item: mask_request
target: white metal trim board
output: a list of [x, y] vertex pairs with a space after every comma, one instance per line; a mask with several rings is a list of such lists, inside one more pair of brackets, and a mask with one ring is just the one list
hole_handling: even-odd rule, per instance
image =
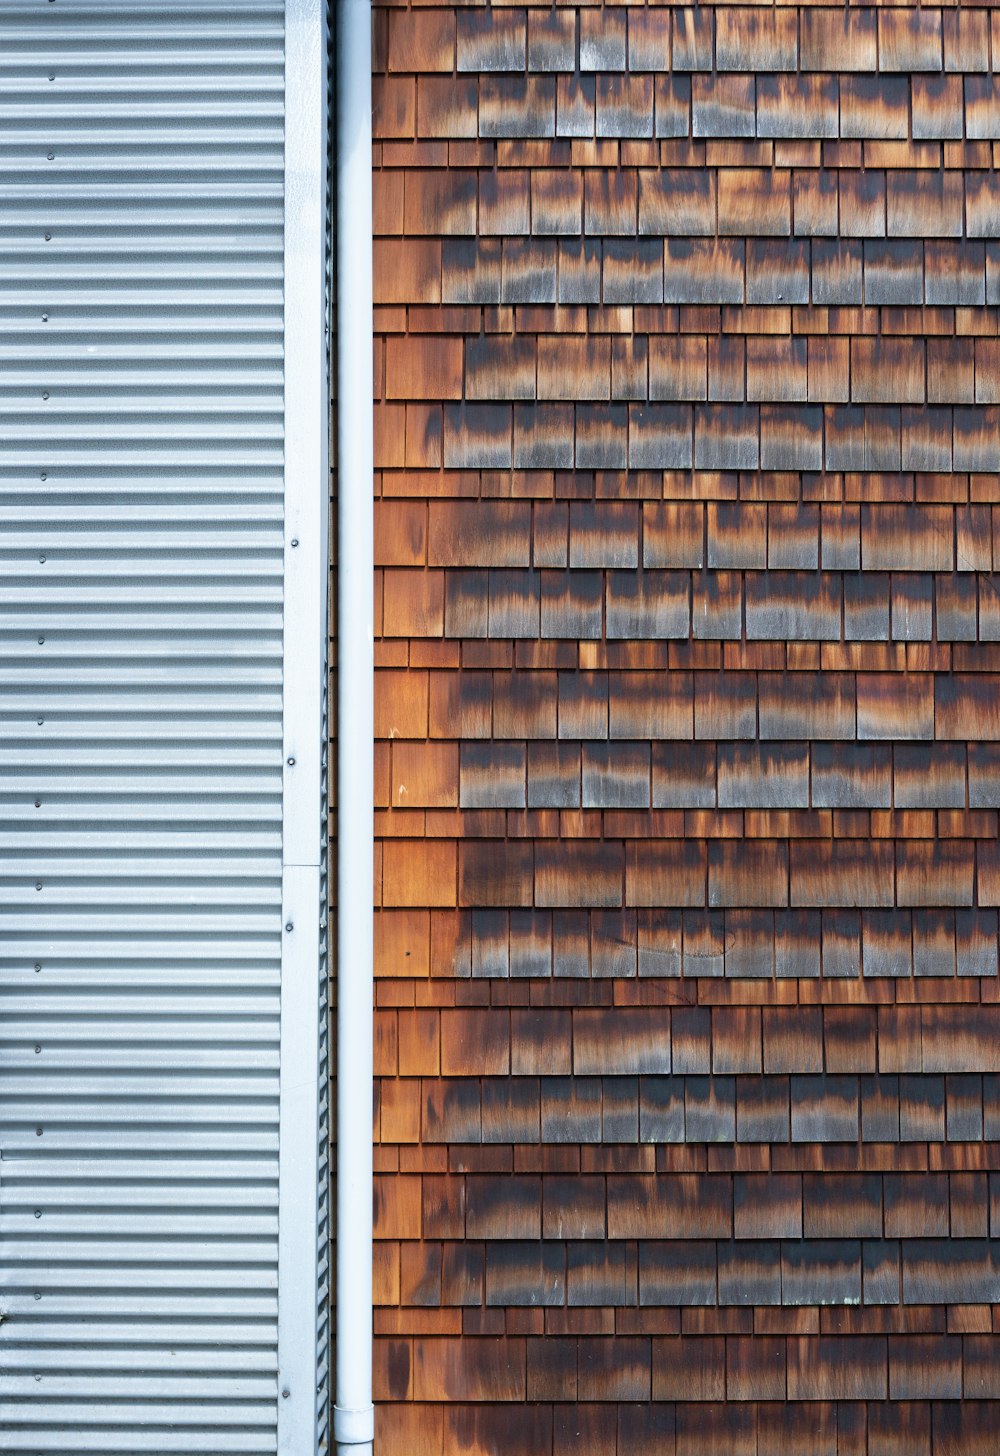
[[0, 768], [0, 1446], [13, 1453], [314, 1453], [326, 1439], [326, 1080], [322, 726], [326, 631], [325, 42], [322, 0], [0, 0]]

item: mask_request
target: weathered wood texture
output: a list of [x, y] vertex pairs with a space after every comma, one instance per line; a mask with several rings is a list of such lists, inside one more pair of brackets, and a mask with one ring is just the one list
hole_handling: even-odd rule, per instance
[[377, 796], [377, 1392], [382, 1456], [797, 1456], [972, 1456], [998, 1450], [1000, 1423], [1000, 994], [998, 988], [1000, 749], [1000, 100], [998, 12], [961, 8], [424, 7], [376, 8]]

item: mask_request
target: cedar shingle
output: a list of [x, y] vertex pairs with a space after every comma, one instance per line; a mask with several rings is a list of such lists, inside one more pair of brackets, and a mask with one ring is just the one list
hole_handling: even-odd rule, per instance
[[801, 34], [800, 67], [802, 71], [877, 71], [876, 14], [863, 10], [817, 9], [807, 8], [801, 12]]
[[718, 1254], [719, 1303], [723, 1305], [762, 1306], [781, 1304], [781, 1265], [780, 1246], [775, 1242], [742, 1242], [719, 1244]]
[[838, 134], [839, 83], [837, 77], [814, 74], [790, 75], [758, 75], [756, 88], [757, 136], [764, 138], [836, 138]]
[[718, 224], [720, 236], [757, 236], [766, 235], [787, 236], [791, 230], [791, 198], [790, 173], [783, 170], [766, 171], [722, 168], [718, 176]]
[[508, 71], [524, 71], [526, 56], [526, 26], [524, 13], [497, 11], [461, 11], [457, 12], [457, 68], [459, 72]]
[[581, 1400], [612, 1401], [649, 1399], [651, 1385], [651, 1342], [648, 1338], [617, 1335], [611, 1338], [582, 1339], [579, 1344], [579, 1395]]
[[596, 105], [596, 134], [598, 138], [644, 138], [653, 136], [653, 78], [648, 75], [626, 76], [603, 74], [597, 76]]
[[828, 1336], [820, 1338], [797, 1338], [788, 1340], [788, 1392], [791, 1399], [883, 1400], [887, 1398], [887, 1346], [884, 1338], [874, 1336], [845, 1338]]
[[793, 71], [797, 67], [798, 31], [797, 18], [792, 11], [763, 12], [755, 9], [735, 8], [719, 11], [716, 20], [716, 61], [719, 71]]
[[573, 69], [575, 46], [575, 16], [572, 11], [552, 12], [532, 8], [528, 13], [527, 38], [527, 62], [529, 71], [568, 71]]

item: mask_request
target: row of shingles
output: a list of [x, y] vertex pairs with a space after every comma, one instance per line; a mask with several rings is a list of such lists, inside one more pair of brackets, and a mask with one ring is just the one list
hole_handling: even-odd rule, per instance
[[[585, 1006], [531, 1005], [424, 1008], [423, 1019], [432, 1018], [418, 1065], [447, 1079], [559, 1076], [647, 1077], [668, 1073], [723, 1076], [801, 1075], [803, 1093], [854, 1099], [847, 1121], [857, 1127], [859, 1074], [986, 1077], [982, 1093], [987, 1123], [996, 1129], [1000, 1047], [995, 984], [989, 1001], [977, 1002], [977, 986], [940, 983], [910, 988], [912, 1000], [886, 1001], [877, 1007], [839, 1004], [836, 987], [799, 985], [830, 999], [828, 1005], [797, 1005], [793, 999], [778, 1007], [743, 1004], [738, 1004], [670, 1006], [677, 989], [665, 991], [658, 1004]], [[470, 1084], [455, 1090], [455, 1116], [465, 1109], [478, 1135], [456, 1141], [481, 1141], [481, 1104]], [[897, 1114], [872, 1102], [865, 1116], [888, 1125]], [[945, 1137], [944, 1087], [938, 1087], [940, 1130]], [[428, 1102], [424, 1120], [441, 1120], [443, 1113]], [[964, 1083], [955, 1083], [955, 1096], [973, 1095]], [[413, 1066], [412, 1035], [407, 1032], [408, 1066]], [[398, 1012], [399, 1024], [405, 1031], [411, 1013]], [[625, 1083], [614, 1087], [615, 1098], [626, 1094]], [[862, 1089], [874, 1098], [875, 1084]], [[787, 1117], [781, 1140], [788, 1141]], [[824, 1066], [833, 1081], [822, 1081]], [[604, 1116], [597, 1103], [592, 1115]]]
[[[608, 335], [612, 357], [610, 397], [646, 397], [646, 385], [637, 396], [628, 391], [632, 371], [649, 348], [647, 334], [696, 336], [707, 331], [709, 318], [728, 335], [812, 336], [883, 333], [984, 336], [993, 317], [981, 309], [1000, 300], [1000, 244], [942, 239], [891, 240], [838, 236], [835, 210], [826, 236], [809, 239], [724, 241], [716, 248], [698, 240], [693, 216], [686, 208], [663, 213], [656, 235], [684, 235], [667, 246], [668, 269], [673, 269], [671, 287], [694, 289], [682, 266], [699, 261], [705, 270], [702, 289], [718, 293], [707, 305], [670, 303], [665, 309], [640, 305], [624, 313], [618, 303], [601, 312], [603, 245], [599, 234], [582, 243], [524, 242], [525, 212], [498, 216], [495, 227], [507, 240], [483, 235], [482, 217], [478, 239], [385, 235], [375, 240], [376, 289], [381, 334], [403, 334], [408, 321], [415, 335], [453, 332], [503, 336], [516, 328], [525, 335]], [[519, 371], [510, 376], [511, 398], [519, 397], [524, 377]], [[724, 302], [724, 312], [690, 312], [722, 303], [739, 292], [740, 303]], [[604, 273], [609, 288], [624, 287], [619, 270]], [[663, 172], [659, 182], [672, 193], [677, 173]], [[629, 257], [611, 237], [609, 259]], [[558, 315], [530, 311], [557, 302], [563, 305]], [[856, 312], [866, 305], [884, 312]]]
[[893, 502], [857, 503], [720, 501], [675, 503], [599, 501], [411, 500], [389, 499], [376, 503], [376, 559], [379, 567], [540, 568], [682, 568], [749, 571], [782, 570], [935, 574], [989, 573], [1000, 561], [1000, 506]]
[[[993, 77], [971, 75], [942, 78], [731, 75], [685, 76], [661, 73], [624, 80], [613, 76], [549, 78], [526, 82], [521, 79], [393, 78], [376, 93], [375, 128], [379, 140], [458, 141], [680, 141], [724, 143], [725, 157], [707, 154], [707, 165], [731, 163], [742, 153], [750, 167], [769, 167], [787, 155], [808, 166], [819, 160], [810, 153], [772, 151], [770, 146], [741, 149], [739, 143], [840, 142], [864, 144], [866, 164], [936, 168], [944, 161], [943, 143], [994, 143], [1000, 136], [1000, 87]], [[964, 149], [948, 154], [958, 164], [969, 160]], [[660, 160], [679, 158], [679, 148], [668, 147]]]
[[[386, 342], [385, 398], [509, 402], [542, 400], [600, 404], [619, 401], [708, 402], [712, 335], [685, 332], [633, 333], [626, 347], [621, 334], [583, 334], [579, 326], [559, 333], [485, 333], [441, 344], [436, 336], [390, 336]], [[734, 334], [731, 349], [742, 354], [741, 369], [729, 364], [742, 386], [739, 397], [750, 402], [996, 404], [1000, 393], [1000, 340], [970, 334], [939, 338], [861, 334], [832, 336], [813, 333], [749, 334], [744, 338]], [[624, 432], [624, 415], [607, 410], [577, 410], [576, 421], [578, 456], [590, 422]], [[596, 468], [603, 467], [597, 440], [590, 445]], [[429, 386], [438, 378], [447, 386], [440, 394]], [[919, 427], [918, 417], [907, 417], [909, 431]], [[938, 418], [948, 427], [947, 411]]]
[[[854, 983], [807, 981], [776, 986], [766, 980], [725, 987], [701, 983], [698, 1006], [677, 1007], [678, 990], [668, 979], [646, 984], [631, 998], [619, 982], [612, 1000], [609, 984], [574, 980], [564, 984], [431, 981], [422, 986], [379, 979], [378, 1073], [386, 1077], [380, 1114], [394, 1141], [409, 1142], [418, 1123], [424, 1127], [429, 1145], [448, 1138], [465, 1145], [521, 1140], [514, 1126], [543, 1125], [545, 1143], [648, 1141], [677, 1142], [682, 1135], [703, 1141], [730, 1119], [735, 1082], [740, 1138], [745, 1143], [798, 1143], [796, 1166], [814, 1166], [802, 1138], [809, 1125], [789, 1120], [790, 1077], [797, 1077], [795, 1091], [812, 1099], [811, 1119], [821, 1143], [857, 1136], [858, 1116], [867, 1142], [957, 1141], [996, 1140], [997, 1086], [995, 1047], [989, 1040], [995, 984], [979, 1005], [974, 983], [882, 981], [859, 995]], [[979, 976], [996, 975], [996, 922], [978, 931]], [[640, 1016], [646, 1035], [637, 1048], [621, 1038]], [[871, 1163], [871, 1146], [839, 1166]], [[816, 1166], [834, 1166], [827, 1152]], [[626, 1007], [673, 1008], [630, 1012]], [[538, 1077], [556, 1078], [539, 1088]], [[762, 1041], [761, 1003], [766, 1009]]]
[[[406, 1241], [399, 1244], [399, 1304], [403, 1310], [454, 1311], [469, 1307], [501, 1312], [525, 1308], [573, 1311], [713, 1309], [821, 1309], [846, 1305], [899, 1312], [898, 1325], [907, 1325], [907, 1312], [938, 1301], [948, 1265], [943, 1240], [866, 1238], [718, 1241], [709, 1236], [687, 1241], [573, 1242], [516, 1238], [484, 1243], [471, 1234], [466, 1241]], [[954, 1257], [966, 1284], [955, 1304], [987, 1306], [997, 1297], [997, 1243], [958, 1239]], [[411, 1317], [412, 1322], [443, 1333], [454, 1320]], [[395, 1269], [389, 1269], [386, 1279], [394, 1293]]]
[[[859, 975], [872, 982], [994, 977], [997, 973], [997, 911], [952, 909], [787, 911], [734, 909], [720, 911], [651, 909], [642, 911], [522, 910], [437, 911], [389, 908], [376, 915], [377, 972], [386, 982], [434, 976], [421, 995], [439, 995], [445, 984], [502, 984], [508, 1004], [527, 1004], [536, 998], [538, 981], [561, 981], [576, 989], [616, 982], [615, 999], [626, 1005], [628, 982], [670, 984], [670, 979], [816, 983], [857, 983]], [[874, 1064], [838, 1065], [833, 1061], [830, 1070], [874, 1070]], [[523, 1059], [513, 1066], [518, 1075], [541, 1069]], [[711, 1069], [703, 1059], [677, 1069], [703, 1072]], [[411, 1053], [405, 1068], [418, 1070]]]
[[[660, 1145], [743, 1144], [835, 1144], [861, 1137], [882, 1143], [925, 1144], [932, 1141], [965, 1144], [997, 1140], [997, 1077], [978, 1074], [866, 1074], [859, 1079], [840, 1074], [816, 1075], [767, 1072], [768, 1086], [759, 1088], [755, 1079], [762, 1074], [744, 1073], [738, 1087], [733, 1075], [690, 1074], [664, 1078], [551, 1077], [484, 1080], [481, 1088], [475, 1080], [406, 1078], [382, 1081], [377, 1116], [378, 1140], [388, 1145], [460, 1143], [475, 1146], [654, 1143]], [[555, 1224], [543, 1220], [543, 1237], [558, 1237]], [[794, 1025], [797, 1018], [787, 1012], [780, 1021]]]
[[[820, 670], [819, 652], [808, 658], [809, 680], [794, 671], [689, 669], [661, 661], [654, 670], [575, 671], [411, 670], [412, 681], [402, 684], [397, 670], [379, 672], [376, 690], [383, 699], [399, 692], [399, 700], [380, 705], [380, 737], [417, 739], [654, 740], [705, 741], [724, 739], [807, 741], [900, 740], [991, 742], [1000, 738], [1000, 705], [996, 702], [995, 659], [987, 657], [984, 671], [905, 671], [907, 653], [928, 650], [917, 642], [886, 649], [885, 644], [847, 644], [859, 653], [858, 671], [849, 670], [849, 656], [838, 670]], [[975, 650], [989, 653], [991, 643]]]
[[[546, 809], [864, 809], [995, 809], [1000, 807], [1000, 751], [991, 745], [938, 744], [748, 743], [697, 744], [565, 742], [554, 752], [545, 744], [396, 740], [381, 758], [376, 795], [378, 808]], [[818, 820], [815, 833], [833, 828], [830, 821]], [[880, 838], [879, 826], [869, 823], [869, 832]]]
[[522, 742], [395, 740], [382, 756], [376, 794], [378, 808], [547, 809], [865, 809], [1000, 809], [1000, 747], [991, 744], [907, 743], [888, 744], [723, 742], [673, 745], [654, 743], [563, 742], [555, 753], [548, 745]]
[[[544, 401], [577, 403], [577, 411], [553, 412], [552, 419], [564, 418], [572, 440], [575, 422], [577, 459], [585, 468], [622, 468], [625, 458], [605, 462], [598, 432], [612, 430], [625, 440], [627, 417], [624, 411], [585, 407], [614, 401], [708, 402], [710, 335], [669, 331], [629, 335], [582, 332], [584, 318], [571, 320], [546, 319], [576, 325], [558, 333], [534, 332], [522, 326], [514, 333], [486, 332], [464, 338], [436, 333], [391, 334], [384, 340], [384, 399], [438, 403], [459, 400], [505, 403]], [[863, 334], [831, 336], [807, 333], [752, 333], [730, 346], [744, 354], [737, 372], [741, 398], [752, 402], [874, 403], [996, 405], [1000, 393], [1000, 340], [969, 334], [940, 338]], [[761, 410], [760, 427], [785, 417], [782, 411]], [[516, 412], [524, 436], [530, 436], [531, 410]], [[919, 435], [921, 415], [906, 416], [906, 433]], [[932, 415], [950, 434], [951, 413], [943, 410]], [[633, 431], [641, 428], [643, 413], [632, 413]], [[769, 273], [781, 265], [773, 259], [766, 263]], [[769, 441], [761, 439], [761, 455], [766, 454]], [[568, 461], [543, 462], [550, 468]], [[802, 421], [815, 417], [800, 411]]]
[[[942, 142], [993, 142], [1000, 138], [1000, 87], [992, 76], [956, 75], [947, 77], [726, 74], [684, 75], [664, 71], [626, 79], [615, 76], [540, 78], [397, 77], [385, 80], [376, 95], [376, 134], [381, 140], [460, 141], [554, 140], [740, 142], [845, 142], [875, 144], [866, 161], [900, 155], [882, 143], [912, 143], [912, 166], [935, 167], [943, 160]], [[776, 158], [766, 147], [746, 156], [750, 164], [769, 166]]]
[[[757, 165], [726, 165], [707, 167], [699, 153], [686, 169], [652, 154], [640, 168], [543, 171], [537, 181], [520, 165], [511, 170], [444, 169], [432, 166], [394, 174], [402, 183], [401, 193], [380, 222], [378, 236], [475, 238], [485, 279], [500, 267], [495, 238], [508, 237], [510, 262], [528, 257], [555, 277], [557, 254], [567, 272], [580, 269], [588, 258], [562, 239], [603, 239], [607, 273], [615, 263], [639, 264], [657, 256], [650, 245], [659, 238], [801, 238], [973, 240], [993, 238], [998, 189], [986, 157], [982, 170], [939, 170], [939, 161], [927, 157], [925, 167], [901, 153], [894, 168], [872, 155], [863, 171], [861, 150], [847, 165], [813, 168], [771, 167], [770, 156]], [[488, 281], [477, 283], [478, 299], [468, 298], [467, 256], [458, 246], [447, 257], [455, 282], [448, 284], [445, 302], [494, 301]], [[606, 289], [607, 302], [662, 302], [662, 293], [650, 282], [619, 300]], [[508, 297], [509, 302], [556, 302], [554, 282], [547, 294]], [[580, 296], [569, 283], [560, 296], [564, 302], [595, 302], [587, 290]], [[728, 250], [730, 271], [742, 260], [742, 246]], [[742, 301], [730, 284], [722, 302]]]
[[732, 569], [693, 572], [650, 570], [638, 574], [635, 567], [625, 570], [579, 571], [568, 577], [560, 570], [471, 569], [416, 571], [408, 568], [385, 572], [382, 597], [382, 629], [386, 638], [423, 638], [604, 641], [725, 640], [756, 642], [935, 642], [990, 643], [1000, 640], [1000, 605], [993, 580], [924, 574], [797, 571], [747, 571], [745, 578]]
[[[983, 909], [1000, 904], [1000, 848], [995, 840], [895, 838], [882, 840], [776, 837], [697, 839], [689, 835], [672, 839], [575, 838], [570, 856], [562, 839], [385, 839], [381, 847], [376, 895], [383, 906], [586, 908], [649, 907], [814, 909], [852, 907], [880, 909], [934, 906]], [[779, 814], [769, 826], [771, 837], [783, 828]]]
[[[452, 238], [446, 253], [445, 302], [495, 302], [500, 263], [497, 238], [509, 239], [504, 255], [512, 279], [500, 290], [508, 302], [555, 302], [556, 259], [562, 263], [561, 302], [594, 302], [591, 259], [595, 240], [604, 239], [604, 257], [634, 262], [643, 256], [643, 246], [657, 239], [721, 238], [926, 239], [932, 242], [991, 239], [998, 194], [987, 151], [976, 170], [963, 155], [958, 168], [939, 170], [939, 159], [897, 150], [891, 161], [857, 144], [856, 153], [827, 159], [821, 172], [817, 158], [772, 168], [770, 154], [741, 161], [740, 143], [720, 143], [719, 159], [706, 170], [706, 158], [697, 146], [685, 162], [654, 147], [622, 168], [603, 157], [576, 159], [573, 146], [538, 144], [545, 154], [529, 172], [519, 150], [497, 170], [482, 170], [482, 160], [447, 169], [434, 151], [428, 158], [401, 156], [409, 169], [384, 171], [379, 189], [377, 237]], [[977, 249], [929, 249], [931, 296], [942, 286], [937, 276], [958, 259], [974, 269]], [[542, 276], [533, 295], [516, 274], [530, 280], [529, 264]], [[417, 143], [404, 147], [404, 153], [434, 145]], [[648, 298], [629, 296], [625, 301], [650, 302]]]
[[999, 24], [988, 9], [941, 9], [862, 11], [836, 6], [771, 11], [738, 7], [720, 8], [652, 7], [631, 9], [499, 9], [391, 11], [380, 16], [378, 56], [388, 74], [451, 72], [474, 74], [567, 72], [608, 73], [663, 71], [780, 71], [872, 73], [989, 72]]
[[[618, 1318], [620, 1330], [680, 1327], [687, 1311], [720, 1311], [719, 1326], [729, 1311], [809, 1310], [813, 1315], [841, 1306], [865, 1306], [852, 1333], [930, 1328], [939, 1323], [928, 1310], [947, 1274], [942, 1239], [885, 1240], [874, 1238], [725, 1242], [705, 1238], [683, 1242], [571, 1242], [508, 1239], [502, 1242], [427, 1240], [384, 1245], [391, 1262], [398, 1252], [399, 1267], [387, 1268], [379, 1295], [398, 1297], [402, 1321], [439, 1334], [455, 1328], [455, 1312], [481, 1308], [500, 1333], [518, 1330], [517, 1309], [545, 1310], [547, 1333], [585, 1332], [590, 1312], [602, 1320], [612, 1311], [638, 1310], [636, 1319]], [[957, 1308], [980, 1310], [996, 1298], [996, 1249], [984, 1257], [982, 1240], [959, 1240], [955, 1256], [968, 1282]], [[389, 1334], [390, 1319], [379, 1321]]]
[[[718, 250], [699, 242], [702, 256], [718, 258], [718, 293], [704, 301], [742, 302], [744, 275], [749, 304], [808, 304], [812, 263], [812, 299], [818, 305], [945, 305], [997, 303], [997, 246], [981, 240], [991, 236], [988, 184], [973, 181], [964, 239], [961, 179], [940, 187], [941, 201], [921, 216], [914, 211], [913, 180], [937, 190], [932, 173], [844, 170], [840, 175], [782, 168], [773, 175], [732, 167], [720, 171], [668, 166], [636, 169], [465, 171], [456, 199], [441, 220], [442, 244], [420, 230], [426, 219], [419, 190], [404, 190], [401, 211], [376, 243], [378, 304], [443, 302], [461, 305], [549, 303], [582, 304], [661, 301], [653, 278], [625, 293], [622, 265], [648, 266], [661, 256], [652, 241], [666, 237], [667, 303], [685, 286], [683, 263], [695, 240], [721, 238]], [[765, 176], [757, 211], [747, 214], [748, 189]], [[423, 185], [432, 189], [441, 173], [425, 173]]]
[[[538, 1384], [539, 1402], [520, 1406], [396, 1404], [377, 1409], [377, 1439], [387, 1452], [417, 1451], [420, 1456], [449, 1456], [458, 1451], [501, 1451], [517, 1456], [665, 1456], [801, 1456], [867, 1456], [992, 1456], [1000, 1405], [988, 1399], [856, 1402], [824, 1396], [821, 1400], [739, 1403], [728, 1401], [692, 1404], [689, 1391], [683, 1391], [677, 1404], [655, 1402], [585, 1403], [569, 1398], [553, 1405], [543, 1403], [546, 1384], [560, 1393], [561, 1368], [555, 1351], [548, 1357], [540, 1340], [529, 1345], [528, 1366]], [[835, 1368], [839, 1348], [828, 1343], [818, 1353]], [[757, 1361], [746, 1366], [749, 1375], [758, 1370]], [[835, 1390], [838, 1382], [831, 1376], [828, 1389]]]
[[[558, 404], [454, 404], [444, 409], [444, 462], [447, 470], [527, 471], [584, 468], [725, 472], [729, 471], [865, 473], [876, 472], [987, 474], [1000, 471], [1000, 406], [901, 411], [900, 406], [683, 404], [655, 404], [592, 408]], [[874, 392], [896, 392], [891, 376], [872, 375]]]
[[[965, 477], [1000, 470], [1000, 406], [902, 407], [895, 405], [668, 403], [591, 405], [472, 403], [443, 406], [443, 461], [448, 472], [513, 472], [514, 479], [571, 471], [603, 472], [606, 487], [625, 471], [646, 473], [650, 494], [660, 494], [654, 474], [695, 472], [687, 491], [725, 497], [730, 482], [698, 481], [698, 475], [772, 473], [789, 475], [902, 473], [906, 476], [959, 475], [954, 487], [938, 481], [936, 495], [967, 497]], [[896, 353], [885, 340], [865, 352], [870, 374], [854, 388], [855, 397], [890, 399], [908, 391], [914, 399], [924, 394], [922, 353], [915, 350], [902, 374], [913, 378], [911, 390], [892, 369]], [[751, 497], [789, 499], [787, 480], [772, 491], [748, 481]], [[404, 414], [401, 407], [382, 409], [382, 429]], [[407, 350], [410, 360], [427, 355], [425, 348]], [[909, 494], [905, 480], [898, 485], [898, 494]], [[402, 463], [380, 456], [380, 465]], [[405, 482], [390, 483], [396, 494]]]

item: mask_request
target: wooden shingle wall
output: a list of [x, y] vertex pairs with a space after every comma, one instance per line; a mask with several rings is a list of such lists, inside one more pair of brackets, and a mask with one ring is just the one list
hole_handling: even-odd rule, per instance
[[382, 1456], [986, 1456], [1000, 1449], [1000, 851], [1000, 43], [1000, 11], [975, 8], [557, 6], [551, 9], [416, 6], [376, 9], [377, 793], [377, 1393]]

